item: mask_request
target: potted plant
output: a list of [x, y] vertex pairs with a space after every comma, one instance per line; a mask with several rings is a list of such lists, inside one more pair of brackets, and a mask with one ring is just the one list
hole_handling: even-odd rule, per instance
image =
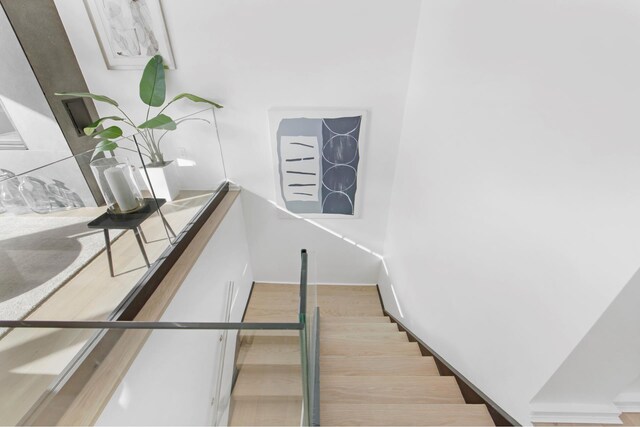
[[[146, 172], [142, 174], [146, 182], [147, 175], [156, 197], [172, 200], [179, 190], [178, 183], [178, 171], [175, 162], [166, 160], [160, 146], [161, 141], [167, 133], [176, 129], [179, 124], [192, 118], [186, 118], [174, 121], [170, 116], [164, 114], [165, 110], [176, 101], [184, 99], [197, 103], [205, 103], [217, 108], [223, 108], [220, 104], [190, 93], [182, 93], [177, 95], [165, 104], [166, 92], [165, 74], [163, 60], [160, 55], [154, 55], [145, 66], [139, 86], [139, 94], [142, 101], [146, 106], [146, 117], [143, 123], [137, 124], [123, 111], [115, 100], [106, 96], [83, 92], [73, 92], [59, 93], [55, 95], [91, 98], [95, 101], [109, 104], [119, 111], [121, 115], [106, 116], [100, 118], [88, 126], [84, 128], [85, 134], [97, 141], [92, 158], [105, 151], [111, 152], [119, 147], [115, 140], [122, 137], [133, 142], [139, 147], [139, 151], [149, 162], [145, 164]], [[103, 127], [106, 122], [120, 122], [133, 129], [133, 136], [125, 136], [121, 127], [112, 123], [107, 127]], [[162, 108], [152, 115], [152, 108]]]

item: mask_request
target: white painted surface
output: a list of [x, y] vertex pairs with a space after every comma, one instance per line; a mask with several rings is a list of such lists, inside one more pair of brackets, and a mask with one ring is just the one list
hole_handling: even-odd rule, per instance
[[139, 171], [147, 188], [153, 188], [154, 195], [158, 198], [162, 198], [168, 201], [174, 200], [180, 192], [179, 169], [178, 171], [177, 161], [172, 161], [168, 164], [161, 167], [148, 167]]
[[[220, 101], [226, 107], [218, 113], [221, 137], [230, 178], [263, 197], [274, 200], [275, 186], [267, 110], [274, 107], [329, 108], [366, 108], [371, 112], [369, 134], [363, 167], [363, 180], [366, 184], [361, 218], [353, 220], [322, 220], [324, 225], [365, 244], [380, 252], [382, 248], [396, 152], [402, 117], [419, 5], [418, 0], [260, 0], [189, 0], [188, 5], [182, 0], [163, 0], [162, 4], [177, 68], [166, 72], [171, 95], [187, 91]], [[140, 71], [110, 71], [106, 69], [83, 4], [76, 0], [56, 0], [55, 2], [90, 90], [112, 96], [127, 110], [139, 105], [137, 90]], [[163, 144], [168, 151], [167, 159], [176, 158], [178, 147], [186, 148], [186, 159], [196, 162], [187, 175], [180, 171], [185, 189], [210, 185], [217, 165], [210, 166], [216, 155], [212, 135], [202, 132], [194, 135], [192, 123], [185, 123], [184, 128], [172, 134]], [[185, 100], [170, 115], [192, 111]], [[138, 121], [143, 118], [141, 109], [133, 115]], [[105, 114], [108, 110], [98, 104], [99, 113]]]
[[398, 300], [396, 291], [387, 266], [386, 262], [383, 258], [380, 263], [377, 284], [383, 302], [384, 308], [387, 311], [398, 320], [403, 321], [404, 318], [404, 314]]
[[[97, 425], [210, 425], [211, 403], [215, 387], [218, 364], [219, 338], [221, 331], [155, 331], [151, 335], [98, 420]], [[235, 281], [236, 290], [230, 321], [235, 322], [240, 321], [250, 292], [253, 276], [246, 239], [241, 199], [238, 198], [207, 245], [162, 317], [160, 321], [179, 321], [210, 322], [223, 321], [224, 307], [229, 281]]]
[[[633, 403], [628, 399], [635, 394], [638, 404], [638, 384], [629, 384], [640, 375], [640, 311], [637, 306], [640, 299], [640, 270], [639, 270], [558, 369], [535, 397], [532, 402], [534, 411], [538, 412], [548, 404], [571, 406], [576, 403], [587, 403], [596, 407], [610, 405], [617, 411], [614, 401]], [[617, 396], [626, 388], [628, 395]]]
[[[636, 271], [640, 257], [640, 129], [636, 123], [640, 113], [640, 56], [631, 54], [640, 48], [640, 3], [632, 1], [568, 1], [556, 2], [493, 0], [481, 1], [437, 0], [423, 2], [390, 210], [385, 256], [408, 327], [521, 423], [529, 423], [530, 401], [589, 330]], [[629, 330], [616, 330], [619, 337], [636, 339]]]
[[317, 226], [315, 220], [293, 217], [277, 208], [274, 204], [244, 189], [241, 194], [243, 201], [245, 220], [254, 276], [257, 282], [300, 283], [301, 249], [306, 249], [309, 253], [309, 264], [308, 279], [310, 283], [355, 284], [377, 284], [380, 259], [366, 250], [355, 245], [359, 242], [354, 242], [339, 235], [331, 233]]
[[640, 412], [640, 376], [632, 382], [623, 388], [622, 392], [614, 399], [614, 401], [620, 411], [625, 412]]
[[605, 404], [589, 403], [585, 404], [565, 403], [553, 403], [549, 404], [532, 404], [531, 422], [538, 423], [567, 423], [571, 425], [578, 424], [623, 424], [619, 417], [620, 411], [616, 405], [612, 404]]
[[[0, 7], [0, 57], [4, 59], [0, 63], [0, 100], [29, 150], [0, 150], [0, 168], [10, 170], [16, 174], [20, 174], [72, 155], [65, 139], [55, 119], [4, 11]], [[87, 205], [94, 207], [95, 203], [77, 164], [74, 158], [37, 171], [31, 175], [60, 180], [77, 193]]]

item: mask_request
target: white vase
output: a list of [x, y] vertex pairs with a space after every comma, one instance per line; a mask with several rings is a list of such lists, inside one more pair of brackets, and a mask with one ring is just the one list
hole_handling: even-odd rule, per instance
[[180, 182], [178, 168], [175, 161], [171, 161], [163, 166], [151, 166], [145, 165], [146, 173], [141, 169], [143, 179], [149, 188], [150, 188], [147, 178], [147, 174], [156, 197], [171, 201], [176, 198], [180, 190]]
[[[114, 157], [104, 157], [90, 162], [90, 166], [103, 196], [109, 212], [119, 214], [127, 213], [135, 211], [144, 205], [144, 201], [140, 189], [136, 180], [136, 168], [132, 168], [127, 159], [121, 161]], [[33, 211], [36, 202], [31, 195], [29, 199], [33, 200], [31, 207]]]

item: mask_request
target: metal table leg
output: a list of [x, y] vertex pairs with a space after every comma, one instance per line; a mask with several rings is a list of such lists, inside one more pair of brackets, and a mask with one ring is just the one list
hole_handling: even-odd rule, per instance
[[107, 254], [110, 273], [111, 277], [114, 277], [114, 271], [112, 257], [110, 241], [108, 229], [103, 229]]
[[142, 239], [145, 244], [149, 243], [148, 242], [144, 233], [140, 224], [140, 226], [137, 227], [140, 233]]
[[176, 238], [176, 234], [175, 233], [171, 227], [168, 222], [165, 218], [164, 215], [161, 215], [162, 220], [164, 224], [169, 232], [173, 237], [174, 238]]
[[146, 253], [144, 247], [141, 237], [139, 233], [138, 228], [132, 228], [141, 251], [147, 267], [150, 268], [150, 264]]

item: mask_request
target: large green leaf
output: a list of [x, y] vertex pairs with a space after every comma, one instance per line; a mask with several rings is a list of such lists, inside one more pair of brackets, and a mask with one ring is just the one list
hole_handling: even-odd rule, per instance
[[147, 105], [155, 107], [160, 107], [165, 101], [166, 90], [165, 77], [162, 58], [160, 55], [156, 55], [150, 59], [145, 68], [140, 83], [140, 99]]
[[96, 138], [98, 138], [106, 140], [120, 137], [124, 134], [123, 133], [122, 129], [116, 126], [111, 126], [101, 131], [94, 134], [92, 135]]
[[181, 93], [173, 98], [170, 102], [171, 103], [172, 103], [180, 99], [186, 98], [194, 102], [210, 104], [216, 108], [223, 108], [223, 106], [217, 103], [190, 93]]
[[86, 127], [84, 129], [84, 133], [89, 136], [93, 134], [99, 126], [101, 126], [103, 122], [107, 121], [108, 120], [119, 121], [123, 121], [124, 119], [120, 117], [116, 116], [106, 116], [108, 117], [103, 117], [92, 123]]
[[177, 126], [175, 122], [170, 117], [163, 114], [159, 114], [159, 115], [145, 122], [138, 126], [138, 128], [143, 129], [156, 129], [175, 130]]
[[116, 142], [109, 140], [103, 140], [98, 143], [95, 147], [93, 152], [92, 159], [98, 154], [102, 152], [109, 151], [114, 151], [118, 146]]
[[102, 95], [98, 95], [86, 92], [63, 92], [61, 93], [55, 93], [55, 95], [60, 96], [70, 96], [77, 97], [90, 98], [96, 101], [103, 102], [110, 104], [117, 107], [118, 103], [114, 100], [106, 96]]

